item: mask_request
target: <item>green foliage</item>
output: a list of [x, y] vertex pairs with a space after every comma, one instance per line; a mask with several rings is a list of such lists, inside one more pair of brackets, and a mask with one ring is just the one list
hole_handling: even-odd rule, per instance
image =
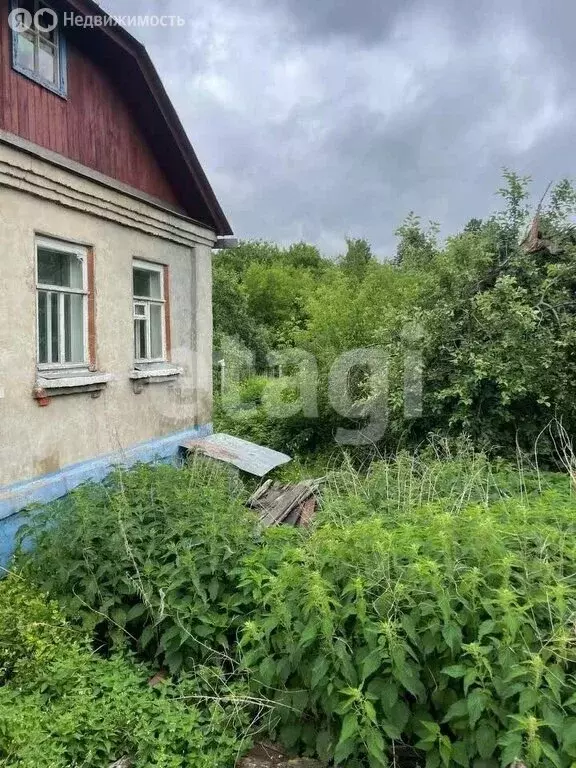
[[104, 484], [83, 486], [33, 519], [32, 525], [19, 534], [34, 548], [34, 557], [21, 556], [26, 575], [61, 601], [68, 615], [112, 648], [119, 649], [129, 644], [147, 658], [163, 663], [174, 672], [201, 662], [219, 663], [225, 658], [245, 608], [235, 588], [241, 559], [255, 546], [255, 519], [235, 494], [230, 476], [216, 465], [199, 461], [183, 469], [170, 466], [141, 466], [127, 473], [119, 471]]
[[314, 447], [308, 441], [317, 436], [317, 431], [310, 426], [311, 420], [299, 413], [291, 417], [271, 416], [264, 401], [267, 393], [282, 401], [290, 400], [293, 391], [290, 378], [271, 379], [261, 376], [252, 376], [239, 383], [237, 396], [231, 399], [224, 395], [216, 398], [214, 413], [214, 419], [218, 426], [218, 430], [225, 433], [236, 434], [255, 443], [291, 453], [310, 453]]
[[502, 225], [504, 233], [508, 236], [504, 243], [514, 249], [515, 242], [520, 235], [522, 227], [527, 224], [530, 209], [528, 205], [530, 177], [526, 176], [522, 177], [505, 167], [503, 171], [504, 186], [499, 189], [498, 193], [506, 203], [504, 210], [497, 215], [496, 219]]
[[246, 269], [243, 279], [244, 287], [248, 297], [248, 307], [251, 315], [259, 325], [266, 328], [272, 345], [280, 344], [293, 333], [294, 329], [303, 326], [305, 319], [305, 298], [313, 286], [313, 274], [307, 270], [281, 264], [264, 265], [254, 262]]
[[275, 346], [290, 345], [293, 332], [303, 326], [306, 320], [305, 299], [312, 288], [314, 280], [320, 279], [332, 266], [328, 260], [322, 258], [317, 248], [305, 243], [296, 243], [285, 249], [270, 243], [255, 241], [242, 242], [237, 249], [221, 252], [214, 261], [214, 317], [216, 349], [221, 349], [223, 337], [238, 339], [255, 357], [254, 363], [257, 370], [262, 371], [267, 369], [267, 356]]
[[235, 272], [216, 263], [213, 270], [213, 289], [219, 300], [214, 303], [214, 320], [215, 330], [214, 345], [216, 350], [221, 350], [224, 337], [237, 338], [245, 347], [254, 353], [256, 366], [263, 368], [266, 364], [266, 358], [269, 350], [264, 331], [257, 323], [250, 313], [247, 297], [238, 277]]
[[375, 262], [370, 245], [365, 239], [356, 239], [346, 238], [347, 247], [347, 251], [340, 261], [341, 266], [345, 274], [360, 280], [365, 276], [367, 269], [371, 263]]
[[[63, 733], [81, 733], [83, 754], [98, 755], [138, 751], [142, 765], [212, 765], [208, 762], [162, 762], [152, 750], [167, 742], [181, 754], [220, 754], [232, 748], [232, 735], [215, 720], [225, 742], [214, 745], [204, 710], [172, 708], [183, 698], [195, 702], [220, 685], [198, 686], [198, 663], [218, 663], [227, 690], [247, 679], [253, 695], [244, 699], [272, 704], [271, 734], [289, 747], [353, 768], [380, 768], [396, 752], [409, 748], [430, 767], [507, 768], [518, 760], [530, 768], [570, 768], [576, 758], [576, 637], [573, 630], [576, 611], [576, 506], [569, 476], [516, 470], [474, 452], [468, 444], [438, 441], [418, 456], [400, 454], [396, 460], [375, 462], [362, 477], [349, 469], [329, 472], [320, 513], [311, 532], [281, 527], [256, 533], [253, 517], [242, 508], [242, 495], [230, 476], [200, 464], [182, 470], [160, 466], [121, 473], [105, 486], [86, 487], [33, 521], [29, 534], [37, 551], [21, 556], [24, 572], [60, 601], [71, 620], [118, 649], [130, 641], [141, 657], [159, 659], [185, 676], [177, 686], [142, 694], [142, 669], [123, 670], [124, 661], [92, 658], [72, 639], [63, 641], [76, 658], [40, 655], [33, 677], [16, 679], [17, 664], [10, 663], [9, 684], [0, 693], [5, 750], [12, 749], [43, 766], [38, 745], [48, 732], [52, 751], [66, 745], [65, 757], [47, 751], [56, 766], [79, 758]], [[8, 591], [4, 602], [30, 607], [13, 634], [9, 618], [0, 628], [0, 645], [24, 636], [23, 653], [30, 660], [45, 646], [45, 631], [74, 632], [71, 627], [50, 620], [51, 630], [42, 627], [55, 608], [47, 601]], [[36, 722], [30, 742], [24, 740], [24, 722]]]
[[412, 211], [395, 233], [399, 240], [395, 258], [395, 263], [400, 266], [409, 268], [420, 267], [426, 268], [438, 252], [437, 239], [437, 225], [431, 223], [428, 230], [423, 230], [420, 218]]
[[[290, 745], [347, 766], [384, 766], [400, 742], [424, 754], [426, 766], [509, 766], [519, 760], [530, 766], [571, 766], [576, 756], [575, 638], [573, 628], [575, 594], [574, 506], [567, 477], [554, 482], [541, 494], [536, 489], [543, 478], [519, 482], [505, 468], [493, 469], [480, 457], [471, 464], [458, 461], [417, 480], [421, 466], [374, 465], [366, 482], [355, 482], [355, 490], [330, 494], [324, 505], [319, 526], [309, 537], [271, 530], [263, 547], [248, 558], [243, 587], [263, 608], [245, 624], [241, 642], [246, 667], [254, 670], [255, 681], [278, 700], [279, 736]], [[521, 495], [507, 496], [516, 484]], [[411, 487], [410, 504], [402, 492]], [[499, 489], [498, 476], [507, 479]]]
[[[312, 258], [304, 269], [295, 267], [288, 250], [262, 243], [243, 245], [235, 260], [235, 273], [249, 313], [272, 349], [298, 347], [313, 355], [319, 366], [319, 418], [271, 419], [270, 432], [278, 447], [298, 446], [299, 450], [315, 451], [332, 443], [336, 428], [347, 424], [333, 409], [327, 396], [330, 370], [337, 359], [349, 350], [382, 347], [388, 356], [388, 424], [380, 449], [394, 452], [400, 447], [416, 447], [431, 433], [454, 437], [466, 431], [478, 445], [491, 444], [494, 454], [513, 456], [518, 444], [528, 451], [552, 418], [562, 419], [570, 433], [576, 426], [576, 235], [570, 219], [576, 211], [576, 191], [567, 179], [556, 184], [538, 209], [529, 197], [529, 180], [505, 169], [504, 182], [498, 194], [504, 206], [491, 217], [470, 220], [463, 230], [440, 244], [437, 225], [426, 226], [412, 213], [397, 231], [399, 240], [395, 260], [378, 263], [365, 240], [348, 240], [348, 252], [337, 264]], [[423, 372], [422, 415], [406, 414], [406, 378]], [[262, 411], [237, 423], [236, 430], [242, 434], [266, 434], [266, 414]], [[538, 246], [524, 248], [531, 217], [538, 211]], [[263, 373], [267, 367], [256, 364], [256, 370]], [[215, 290], [216, 308], [221, 299]]]
[[[118, 656], [105, 660], [90, 652], [82, 635], [72, 631], [53, 604], [45, 602], [45, 596], [34, 592], [21, 578], [12, 577], [0, 583], [0, 653], [11, 660], [10, 674], [0, 687], [0, 765], [24, 768], [67, 768], [72, 765], [99, 768], [128, 755], [136, 768], [229, 768], [242, 746], [235, 728], [246, 727], [245, 718], [234, 708], [212, 695], [210, 704], [203, 695], [202, 685], [194, 678], [185, 679], [176, 685], [166, 682], [154, 690], [146, 684], [150, 673], [142, 666]], [[204, 702], [202, 708], [195, 706], [200, 699]]]
[[19, 679], [30, 676], [34, 676], [47, 660], [51, 660], [55, 649], [60, 645], [64, 646], [75, 639], [75, 634], [62, 620], [57, 603], [46, 599], [46, 596], [25, 587], [24, 582], [15, 575], [0, 582], [0, 685], [16, 675]]

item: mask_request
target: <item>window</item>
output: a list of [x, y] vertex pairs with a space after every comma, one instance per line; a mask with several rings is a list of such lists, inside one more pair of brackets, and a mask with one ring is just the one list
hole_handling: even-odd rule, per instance
[[87, 274], [87, 249], [47, 239], [39, 238], [36, 242], [37, 268], [37, 309], [38, 365], [40, 369], [87, 367], [87, 323], [88, 305]]
[[67, 88], [66, 79], [66, 62], [64, 38], [60, 33], [57, 25], [57, 18], [53, 10], [39, 0], [12, 0], [13, 13], [20, 10], [20, 16], [14, 19], [12, 36], [13, 42], [13, 67], [19, 72], [61, 95], [65, 97]]
[[164, 267], [145, 262], [135, 261], [133, 265], [133, 285], [134, 353], [136, 362], [160, 362], [166, 360], [166, 305], [164, 291]]

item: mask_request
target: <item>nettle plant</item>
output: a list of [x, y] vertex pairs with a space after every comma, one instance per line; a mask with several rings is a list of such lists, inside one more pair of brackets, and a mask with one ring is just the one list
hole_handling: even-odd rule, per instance
[[242, 596], [235, 590], [242, 558], [256, 545], [255, 516], [242, 505], [234, 477], [214, 464], [199, 460], [184, 469], [166, 465], [137, 467], [130, 472], [118, 471], [103, 484], [84, 486], [35, 516], [20, 533], [21, 542], [32, 552], [18, 554], [25, 573], [61, 603], [72, 621], [94, 635], [99, 645], [114, 649], [130, 646], [146, 659], [154, 659], [174, 672], [199, 663], [219, 663], [229, 658], [227, 653], [246, 612]]
[[377, 768], [407, 757], [431, 768], [455, 766], [493, 768], [515, 765], [569, 767], [576, 761], [576, 631], [576, 565], [574, 502], [568, 492], [550, 490], [528, 502], [511, 500], [447, 511], [447, 503], [435, 502], [394, 513], [377, 502], [377, 482], [359, 493], [327, 502], [320, 527], [308, 538], [271, 531], [265, 546], [250, 556], [242, 588], [261, 609], [244, 626], [241, 645], [245, 667], [253, 671], [253, 684], [277, 701], [277, 733], [286, 744], [352, 768], [366, 765]]

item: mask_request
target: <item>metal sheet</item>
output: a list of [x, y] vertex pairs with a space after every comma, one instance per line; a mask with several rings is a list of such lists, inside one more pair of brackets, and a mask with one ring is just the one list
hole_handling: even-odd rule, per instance
[[291, 461], [290, 456], [226, 434], [221, 433], [183, 443], [181, 447], [187, 451], [198, 452], [210, 458], [227, 463], [253, 475], [263, 477], [275, 468]]

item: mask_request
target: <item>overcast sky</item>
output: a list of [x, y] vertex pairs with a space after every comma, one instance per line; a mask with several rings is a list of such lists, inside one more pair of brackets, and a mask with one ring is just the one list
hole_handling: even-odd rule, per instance
[[344, 236], [367, 237], [380, 257], [390, 256], [395, 246], [394, 230], [412, 208], [424, 218], [440, 221], [444, 234], [459, 228], [472, 216], [482, 217], [494, 209], [502, 165], [533, 176], [537, 193], [543, 192], [549, 180], [575, 175], [576, 3], [566, 0], [316, 0], [120, 0], [102, 0], [102, 5], [112, 13], [180, 14], [187, 22], [183, 28], [129, 30], [146, 44], [214, 188], [238, 236], [287, 242], [303, 239], [318, 245], [330, 256], [342, 251]]

